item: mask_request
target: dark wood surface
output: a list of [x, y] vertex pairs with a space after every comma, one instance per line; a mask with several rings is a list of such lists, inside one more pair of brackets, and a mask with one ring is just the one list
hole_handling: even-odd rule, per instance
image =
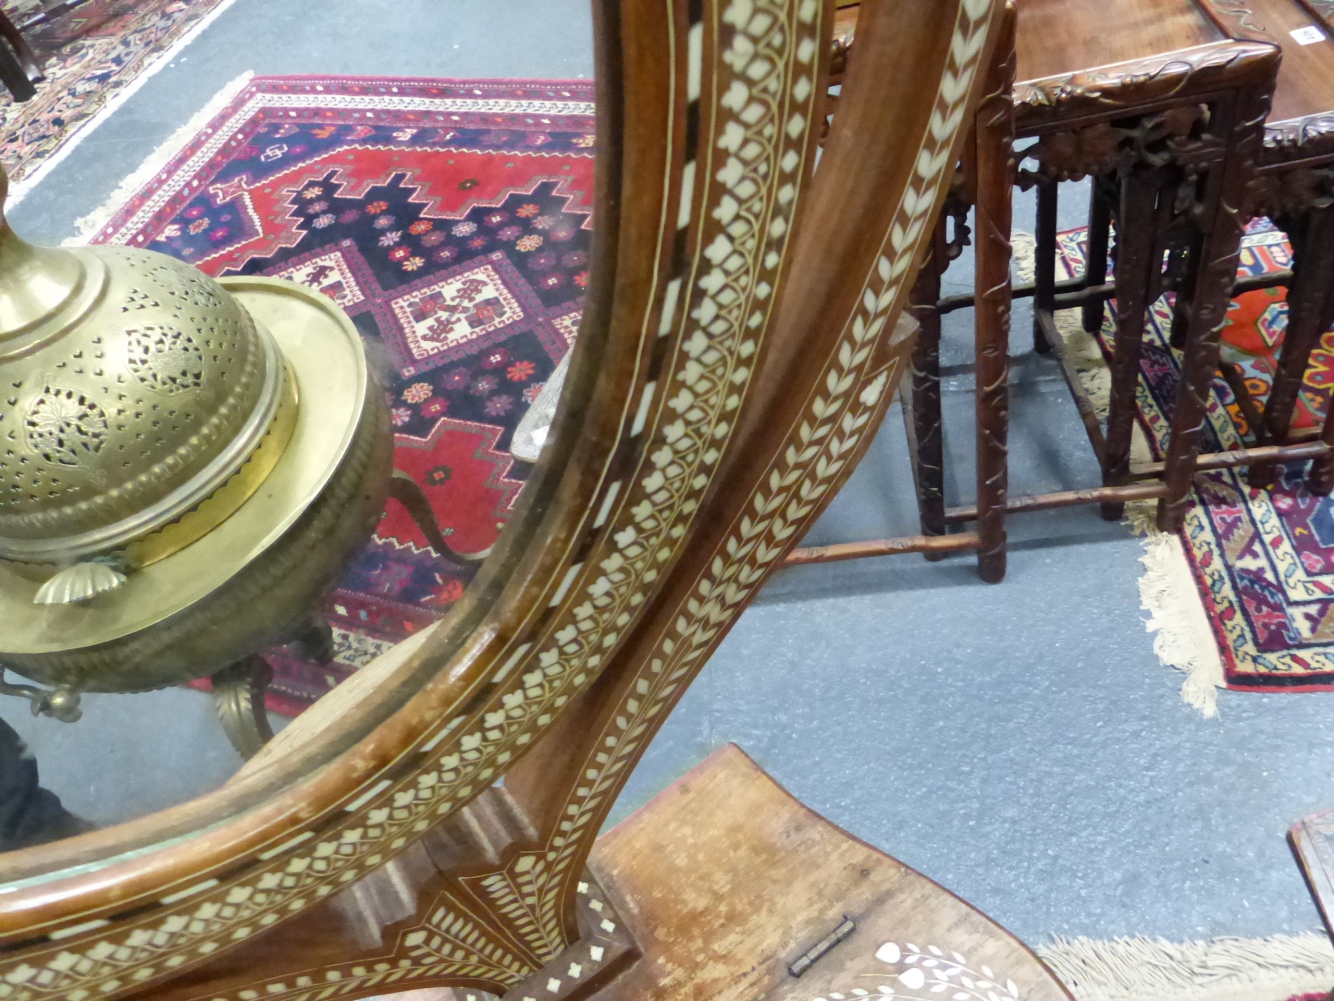
[[[1325, 0], [1312, 0], [1308, 6], [1299, 0], [1240, 0], [1225, 3], [1218, 0], [1198, 0], [1230, 37], [1271, 43], [1282, 47], [1283, 57], [1269, 120], [1271, 124], [1290, 122], [1334, 111], [1334, 39], [1303, 45], [1294, 39], [1290, 32], [1315, 25], [1327, 34], [1334, 30], [1334, 5]], [[1334, 151], [1333, 142], [1328, 149]]]
[[[645, 957], [593, 997], [600, 1001], [677, 1001], [681, 999], [794, 1001], [847, 996], [892, 983], [896, 997], [926, 1001], [961, 991], [960, 976], [989, 982], [977, 994], [1029, 1001], [1069, 1001], [1063, 986], [1022, 943], [973, 908], [917, 872], [836, 827], [795, 800], [734, 745], [727, 745], [601, 839], [590, 865], [632, 931]], [[800, 960], [823, 942], [828, 949], [805, 965]]]
[[1289, 841], [1327, 929], [1334, 936], [1334, 811], [1324, 811], [1304, 818], [1289, 830]]

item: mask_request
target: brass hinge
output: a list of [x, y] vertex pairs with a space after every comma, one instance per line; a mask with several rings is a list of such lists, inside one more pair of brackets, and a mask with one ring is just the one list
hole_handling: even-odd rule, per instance
[[855, 922], [845, 915], [843, 921], [828, 935], [788, 966], [790, 975], [795, 978], [799, 978], [806, 972], [821, 958], [838, 944], [850, 936], [856, 929]]

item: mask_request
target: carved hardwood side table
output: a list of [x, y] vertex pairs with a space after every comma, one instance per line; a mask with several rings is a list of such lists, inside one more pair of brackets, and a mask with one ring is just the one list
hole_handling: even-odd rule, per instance
[[[1219, 364], [1219, 339], [1228, 308], [1244, 226], [1237, 208], [1245, 202], [1262, 140], [1262, 124], [1278, 63], [1278, 50], [1220, 40], [1221, 30], [1194, 0], [1109, 6], [1051, 1], [1027, 5], [1021, 13], [1019, 43], [1022, 83], [1016, 93], [1016, 133], [1038, 138], [1023, 154], [1033, 168], [1019, 167], [1019, 184], [1038, 187], [1034, 341], [1056, 354], [1102, 468], [1103, 486], [1080, 500], [1100, 500], [1105, 518], [1119, 519], [1125, 500], [1159, 497], [1158, 527], [1171, 531], [1181, 526], [1198, 457], [1208, 392]], [[1181, 370], [1165, 461], [1152, 471], [1159, 482], [1137, 484], [1131, 481], [1130, 456], [1141, 341], [1149, 307], [1176, 278], [1181, 287]], [[1109, 413], [1104, 434], [1057, 331], [1052, 312], [1060, 306], [1083, 304], [1086, 329], [1101, 327], [1104, 300], [1112, 290], [1105, 283], [1108, 227], [1114, 215], [1119, 231], [1115, 264], [1116, 326]], [[1085, 276], [1062, 302], [1055, 287], [1057, 182], [1086, 176], [1096, 178], [1090, 212], [1089, 261]], [[1089, 40], [1060, 51], [1039, 41], [1065, 24], [1066, 37]], [[1071, 71], [1059, 69], [1073, 63], [1101, 68]], [[1109, 54], [1132, 57], [1107, 65]], [[1075, 34], [1076, 23], [1095, 30]]]
[[1282, 285], [1287, 287], [1288, 320], [1270, 393], [1262, 406], [1248, 394], [1244, 380], [1226, 366], [1224, 371], [1253, 432], [1255, 446], [1241, 450], [1268, 460], [1250, 471], [1252, 486], [1272, 484], [1278, 462], [1314, 458], [1308, 481], [1311, 491], [1327, 495], [1334, 486], [1334, 426], [1325, 421], [1323, 430], [1312, 428], [1294, 432], [1291, 427], [1311, 354], [1324, 332], [1334, 325], [1334, 131], [1334, 4], [1324, 0], [1263, 0], [1242, 4], [1207, 1], [1210, 14], [1232, 37], [1282, 45], [1283, 58], [1258, 163], [1258, 174], [1246, 207], [1248, 218], [1269, 217], [1287, 234], [1293, 251], [1292, 269], [1237, 282], [1237, 292]]
[[[1271, 45], [1230, 38], [1198, 0], [1138, 0], [1113, 6], [1089, 0], [1028, 0], [1017, 9], [1012, 122], [984, 115], [945, 216], [955, 217], [954, 236], [947, 239], [943, 217], [916, 289], [914, 312], [923, 330], [914, 361], [912, 418], [909, 427], [922, 530], [920, 536], [797, 550], [787, 562], [802, 563], [902, 552], [979, 551], [979, 575], [995, 583], [1004, 573], [1006, 513], [1100, 502], [1105, 517], [1118, 518], [1127, 500], [1159, 498], [1159, 525], [1174, 528], [1183, 518], [1198, 457], [1205, 402], [1219, 359], [1219, 337], [1228, 305], [1244, 223], [1236, 211], [1251, 185], [1280, 52]], [[1102, 487], [1008, 498], [1006, 476], [1009, 273], [1009, 201], [1012, 182], [1038, 191], [1036, 281], [1012, 294], [1034, 297], [1035, 348], [1055, 356], [1102, 470]], [[976, 505], [945, 507], [939, 380], [939, 315], [976, 303], [978, 498]], [[1149, 305], [1176, 284], [1192, 290], [1181, 314], [1184, 354], [1167, 461], [1131, 471], [1130, 456], [1140, 344]], [[1054, 310], [1083, 305], [1086, 324], [1096, 330], [1117, 287], [1117, 328], [1110, 412], [1105, 430], [1055, 327]], [[1087, 275], [1058, 285], [1055, 280], [1057, 198], [1059, 182], [1095, 177]], [[940, 299], [940, 273], [969, 237], [961, 227], [971, 201], [977, 208], [977, 294]], [[1121, 231], [1113, 283], [1106, 282], [1108, 225], [1115, 214]], [[998, 62], [988, 94], [995, 97], [1006, 73]], [[976, 531], [949, 533], [950, 526], [971, 522]]]

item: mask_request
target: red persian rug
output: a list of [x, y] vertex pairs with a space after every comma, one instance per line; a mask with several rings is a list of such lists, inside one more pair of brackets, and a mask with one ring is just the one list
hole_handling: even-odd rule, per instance
[[[450, 544], [463, 553], [487, 549], [504, 525], [528, 468], [507, 452], [514, 428], [575, 337], [581, 313], [592, 219], [593, 101], [591, 83], [273, 77], [255, 79], [113, 216], [92, 241], [148, 247], [191, 262], [210, 274], [259, 274], [301, 281], [331, 297], [351, 316], [385, 377], [397, 436], [396, 465], [423, 485]], [[264, 652], [276, 672], [269, 708], [292, 716], [375, 656], [440, 617], [463, 592], [473, 571], [437, 555], [399, 505], [391, 504], [370, 545], [348, 570], [325, 610], [334, 630], [336, 657], [328, 666], [304, 662], [293, 647]]]
[[[1306, 691], [1334, 689], [1334, 498], [1313, 497], [1304, 487], [1305, 462], [1284, 467], [1274, 488], [1258, 491], [1249, 487], [1244, 470], [1219, 470], [1199, 474], [1180, 545], [1187, 565], [1181, 579], [1192, 579], [1204, 616], [1183, 608], [1178, 597], [1166, 602], [1178, 612], [1155, 610], [1155, 625], [1188, 637], [1176, 646], [1195, 646], [1195, 653], [1177, 666], [1193, 671], [1217, 653], [1222, 669], [1215, 683], [1238, 689]], [[1267, 398], [1287, 323], [1286, 291], [1282, 288], [1246, 293], [1233, 301], [1223, 336], [1223, 357], [1241, 366], [1251, 393], [1259, 402]], [[1169, 347], [1170, 295], [1153, 306], [1146, 334], [1137, 403], [1144, 432], [1153, 458], [1162, 459], [1179, 373], [1179, 353]], [[1206, 451], [1232, 450], [1257, 444], [1226, 383], [1216, 378], [1205, 423]], [[1314, 352], [1295, 418], [1296, 426], [1308, 427], [1324, 418], [1334, 383], [1334, 334], [1331, 330]], [[1289, 267], [1291, 252], [1284, 234], [1265, 219], [1252, 224], [1244, 241], [1239, 274], [1259, 274]], [[1083, 272], [1086, 232], [1077, 229], [1059, 236], [1058, 278]], [[1099, 340], [1109, 350], [1115, 333], [1109, 310]], [[1205, 622], [1198, 630], [1187, 621]]]

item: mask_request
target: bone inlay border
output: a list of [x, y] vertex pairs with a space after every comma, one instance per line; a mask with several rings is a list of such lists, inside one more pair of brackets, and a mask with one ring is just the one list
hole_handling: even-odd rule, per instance
[[[687, 98], [698, 87], [699, 135], [682, 180], [682, 201], [696, 206], [677, 242], [688, 238], [691, 251], [666, 286], [662, 320], [650, 332], [668, 338], [669, 348], [626, 413], [625, 439], [638, 455], [628, 474], [600, 488], [582, 558], [564, 573], [544, 626], [515, 639], [483, 709], [444, 722], [403, 756], [421, 762], [393, 781], [373, 781], [350, 798], [343, 821], [286, 834], [273, 848], [237, 862], [245, 869], [182, 897], [176, 892], [134, 918], [24, 950], [0, 964], [0, 998], [84, 1001], [176, 973], [242, 941], [360, 878], [485, 788], [570, 698], [592, 682], [687, 537], [749, 383], [751, 360], [762, 342], [795, 208], [814, 114], [821, 6], [816, 0], [735, 0], [706, 7], [687, 41]], [[704, 52], [705, 31], [717, 55], [716, 66], [690, 69], [689, 55]]]
[[907, 344], [886, 356], [884, 327], [924, 233], [930, 233], [931, 212], [951, 171], [950, 157], [993, 23], [990, 0], [965, 0], [959, 9], [948, 63], [926, 134], [922, 137], [916, 172], [897, 209], [871, 272], [866, 277], [860, 302], [809, 401], [805, 417], [791, 433], [765, 487], [753, 496], [674, 620], [675, 628], [661, 639], [616, 712], [579, 773], [585, 778], [563, 810], [568, 818], [544, 854], [520, 856], [514, 864], [539, 870], [542, 919], [554, 923], [562, 881], [595, 834], [602, 807], [616, 792], [675, 698], [699, 670], [720, 631], [731, 623], [819, 501], [831, 490], [864, 436], [878, 425], [870, 423], [886, 392], [893, 392], [903, 371]]

